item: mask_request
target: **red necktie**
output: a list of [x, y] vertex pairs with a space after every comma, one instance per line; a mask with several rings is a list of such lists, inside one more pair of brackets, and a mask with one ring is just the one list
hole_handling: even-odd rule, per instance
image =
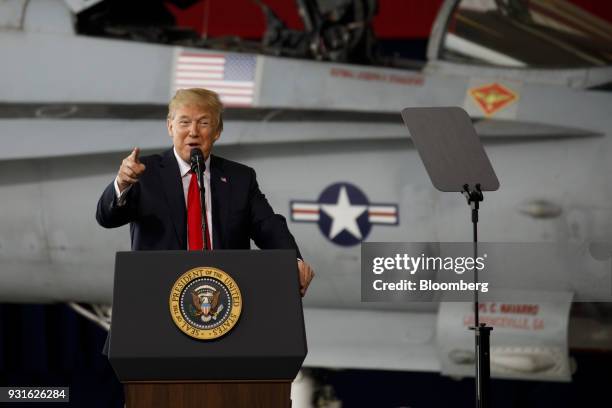
[[[188, 245], [188, 250], [203, 250], [202, 229], [202, 208], [200, 202], [200, 193], [195, 173], [191, 172], [191, 177], [188, 190], [187, 217]], [[206, 228], [206, 249], [211, 248], [208, 228]], [[204, 221], [206, 223], [206, 217]]]

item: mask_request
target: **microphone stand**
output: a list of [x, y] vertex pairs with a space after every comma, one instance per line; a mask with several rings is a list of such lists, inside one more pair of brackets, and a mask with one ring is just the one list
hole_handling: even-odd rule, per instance
[[[475, 287], [474, 292], [474, 307], [475, 325], [469, 329], [474, 330], [475, 336], [475, 354], [476, 362], [475, 366], [476, 404], [476, 408], [485, 408], [489, 406], [490, 372], [490, 333], [493, 328], [479, 322], [479, 308], [477, 282], [478, 284], [478, 270], [475, 266], [473, 270]], [[476, 184], [474, 190], [470, 190], [468, 184], [464, 184], [462, 193], [466, 199], [472, 210], [473, 236], [474, 260], [478, 255], [478, 247], [477, 230], [479, 203], [484, 199], [480, 184]]]
[[201, 212], [201, 224], [202, 236], [203, 242], [202, 251], [208, 250], [207, 245], [207, 229], [206, 214], [205, 193], [204, 174], [206, 166], [203, 156], [200, 151], [199, 154], [194, 154], [192, 149], [192, 164], [195, 157], [195, 166], [192, 166], [192, 170], [195, 171], [199, 187], [200, 198]]

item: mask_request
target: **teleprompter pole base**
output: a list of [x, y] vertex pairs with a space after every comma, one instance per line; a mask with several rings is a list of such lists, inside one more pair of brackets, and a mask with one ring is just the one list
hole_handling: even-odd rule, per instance
[[470, 329], [475, 331], [476, 367], [476, 408], [485, 408], [489, 406], [490, 384], [490, 333], [493, 328], [489, 327], [483, 323], [476, 327], [470, 327]]

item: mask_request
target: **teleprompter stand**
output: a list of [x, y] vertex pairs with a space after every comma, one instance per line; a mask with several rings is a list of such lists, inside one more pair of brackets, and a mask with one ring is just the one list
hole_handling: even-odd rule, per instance
[[[474, 289], [474, 307], [475, 325], [469, 329], [475, 332], [475, 370], [477, 404], [476, 408], [483, 408], [489, 406], [490, 360], [490, 333], [492, 329], [479, 321], [479, 311], [478, 290]], [[478, 239], [477, 230], [479, 203], [483, 201], [484, 197], [479, 184], [476, 184], [474, 189], [470, 190], [469, 185], [465, 184], [463, 194], [472, 211], [474, 260], [478, 257]], [[474, 268], [474, 283], [478, 284], [478, 269]]]
[[[117, 253], [113, 300], [112, 336], [110, 337], [108, 357], [117, 377], [124, 384], [126, 408], [156, 407], [191, 408], [199, 407], [216, 408], [255, 407], [290, 408], [291, 383], [297, 374], [306, 355], [307, 350], [295, 250], [216, 250], [212, 251], [142, 251]], [[187, 282], [190, 278], [183, 276], [186, 272], [199, 267], [215, 268], [230, 276], [240, 289], [242, 310], [235, 326], [220, 337], [210, 340], [200, 340], [183, 333], [173, 320], [171, 293], [178, 281]], [[186, 283], [182, 295], [190, 300], [191, 291]], [[211, 285], [203, 281], [195, 286]], [[190, 309], [188, 301], [182, 307]]]
[[[460, 192], [466, 199], [471, 209], [471, 218], [473, 226], [473, 240], [474, 258], [478, 258], [478, 239], [477, 230], [479, 205], [484, 199], [483, 191], [496, 191], [499, 187], [499, 182], [490, 162], [466, 112], [459, 107], [436, 107], [434, 108], [407, 108], [402, 111], [402, 118], [408, 129], [433, 184], [438, 190], [446, 192]], [[492, 329], [479, 321], [479, 306], [477, 285], [475, 285], [474, 296], [474, 310], [475, 326], [470, 328], [475, 333], [475, 380], [476, 408], [485, 408], [489, 406], [490, 384], [490, 333]], [[478, 270], [474, 267], [474, 284], [478, 283]]]

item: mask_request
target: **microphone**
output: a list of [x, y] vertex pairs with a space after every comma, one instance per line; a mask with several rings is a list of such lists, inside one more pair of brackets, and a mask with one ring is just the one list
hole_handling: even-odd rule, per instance
[[201, 150], [197, 148], [193, 148], [190, 153], [190, 160], [191, 168], [197, 176], [200, 182], [200, 178], [204, 173], [206, 167], [204, 158]]

